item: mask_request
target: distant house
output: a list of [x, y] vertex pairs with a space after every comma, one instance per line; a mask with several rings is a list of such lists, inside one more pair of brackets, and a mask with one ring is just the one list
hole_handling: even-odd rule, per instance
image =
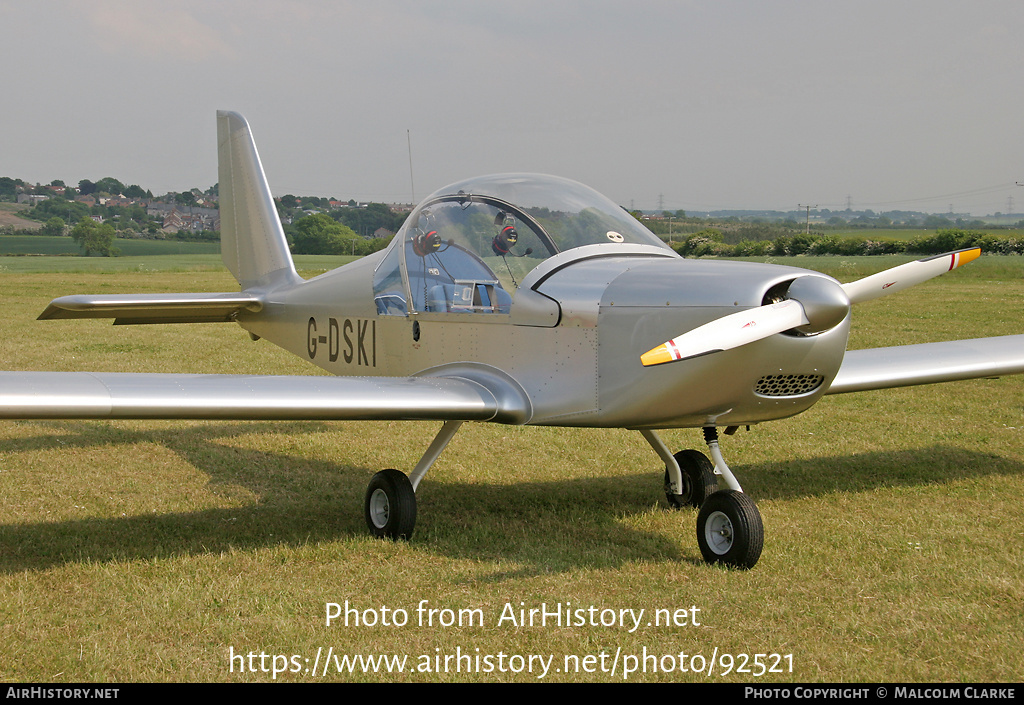
[[161, 229], [165, 232], [178, 232], [184, 228], [184, 223], [179, 213], [173, 210], [169, 213], [165, 214]]
[[159, 201], [151, 201], [146, 207], [147, 215], [151, 217], [164, 217], [169, 213], [174, 210], [175, 206], [172, 204]]
[[34, 206], [52, 197], [49, 195], [41, 195], [22, 193], [17, 194], [17, 203], [27, 203]]
[[111, 207], [128, 207], [136, 204], [138, 202], [122, 195], [99, 198], [100, 205]]
[[214, 209], [187, 207], [180, 208], [174, 206], [170, 211], [164, 213], [162, 231], [167, 232], [179, 232], [183, 230], [191, 232], [200, 232], [220, 229], [220, 220], [219, 211]]

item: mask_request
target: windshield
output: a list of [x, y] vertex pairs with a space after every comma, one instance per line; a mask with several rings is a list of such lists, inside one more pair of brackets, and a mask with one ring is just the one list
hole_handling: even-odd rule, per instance
[[[626, 243], [666, 246], [630, 214], [591, 188], [570, 180], [542, 175], [510, 174], [477, 178], [453, 184], [432, 194], [410, 214], [375, 275], [375, 294], [380, 312], [406, 314], [406, 301], [411, 299], [414, 311], [473, 311], [508, 312], [510, 297], [528, 272], [543, 260], [565, 250], [592, 244]], [[407, 286], [401, 297], [394, 286], [399, 265], [404, 273]], [[382, 308], [382, 296], [387, 296], [390, 303]]]

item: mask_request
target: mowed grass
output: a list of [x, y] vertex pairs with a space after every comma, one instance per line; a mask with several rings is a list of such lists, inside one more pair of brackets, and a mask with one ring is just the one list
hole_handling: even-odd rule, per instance
[[[750, 572], [706, 566], [693, 536], [696, 512], [668, 510], [661, 492], [662, 465], [637, 432], [465, 424], [420, 487], [417, 532], [408, 544], [369, 539], [361, 513], [366, 482], [381, 467], [412, 468], [439, 427], [437, 423], [0, 421], [0, 679], [18, 681], [267, 681], [276, 655], [286, 681], [535, 681], [539, 674], [511, 656], [552, 655], [550, 681], [622, 681], [623, 662], [610, 674], [614, 655], [656, 656], [629, 681], [1019, 681], [1024, 665], [1020, 639], [1024, 628], [1024, 376], [829, 397], [804, 415], [723, 437], [723, 453], [764, 516], [766, 539], [761, 562]], [[202, 270], [32, 273], [0, 272], [5, 310], [0, 353], [4, 369], [313, 374], [316, 369], [231, 325], [113, 327], [106, 321], [34, 321], [51, 297], [77, 293], [235, 290], [228, 273]], [[986, 257], [944, 277], [855, 309], [853, 348], [1018, 333], [1024, 330], [1024, 269], [1019, 258]], [[308, 673], [319, 653], [406, 655], [408, 668], [460, 653], [494, 657], [491, 673], [449, 671]], [[570, 602], [573, 608], [645, 609], [641, 628], [498, 624], [506, 604], [527, 609]], [[347, 602], [360, 610], [407, 609], [406, 626], [325, 625], [325, 604]], [[889, 259], [793, 258], [848, 280], [893, 264]], [[735, 672], [745, 654], [793, 654], [778, 673]], [[653, 610], [695, 608], [700, 626], [647, 626]], [[679, 661], [691, 669], [714, 654], [735, 656], [731, 674], [720, 659], [713, 675], [661, 671]], [[668, 431], [662, 435], [673, 449], [702, 446], [699, 431]], [[461, 610], [479, 610], [484, 624], [438, 625]], [[453, 610], [420, 627], [415, 609], [424, 599], [428, 608]], [[565, 672], [566, 657], [588, 657], [589, 668]], [[232, 654], [256, 654], [243, 673]]]

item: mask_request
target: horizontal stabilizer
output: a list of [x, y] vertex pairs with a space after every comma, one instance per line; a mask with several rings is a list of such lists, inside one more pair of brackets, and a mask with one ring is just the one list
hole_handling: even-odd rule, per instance
[[115, 318], [115, 325], [169, 323], [232, 322], [237, 313], [243, 309], [253, 312], [261, 311], [263, 304], [261, 299], [257, 294], [229, 293], [128, 294], [122, 295], [73, 295], [54, 299], [37, 319], [42, 320], [82, 318]]
[[827, 393], [833, 394], [899, 387], [1024, 373], [1024, 335], [1009, 336], [848, 351], [841, 366]]
[[518, 400], [492, 392], [486, 385], [461, 377], [423, 377], [401, 378], [371, 377], [279, 376], [61, 372], [0, 372], [0, 419], [197, 419], [220, 420], [468, 420], [519, 423], [529, 411]]

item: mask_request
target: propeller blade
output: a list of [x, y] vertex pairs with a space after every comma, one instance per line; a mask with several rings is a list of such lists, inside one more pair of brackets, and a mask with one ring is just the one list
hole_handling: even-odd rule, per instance
[[797, 300], [785, 300], [777, 303], [746, 310], [725, 316], [698, 327], [644, 353], [641, 357], [643, 366], [652, 366], [692, 358], [741, 346], [809, 323], [802, 305]]
[[904, 264], [846, 284], [841, 285], [852, 303], [867, 301], [905, 289], [952, 270], [977, 258], [981, 253], [981, 248], [970, 248], [962, 250], [946, 253]]

